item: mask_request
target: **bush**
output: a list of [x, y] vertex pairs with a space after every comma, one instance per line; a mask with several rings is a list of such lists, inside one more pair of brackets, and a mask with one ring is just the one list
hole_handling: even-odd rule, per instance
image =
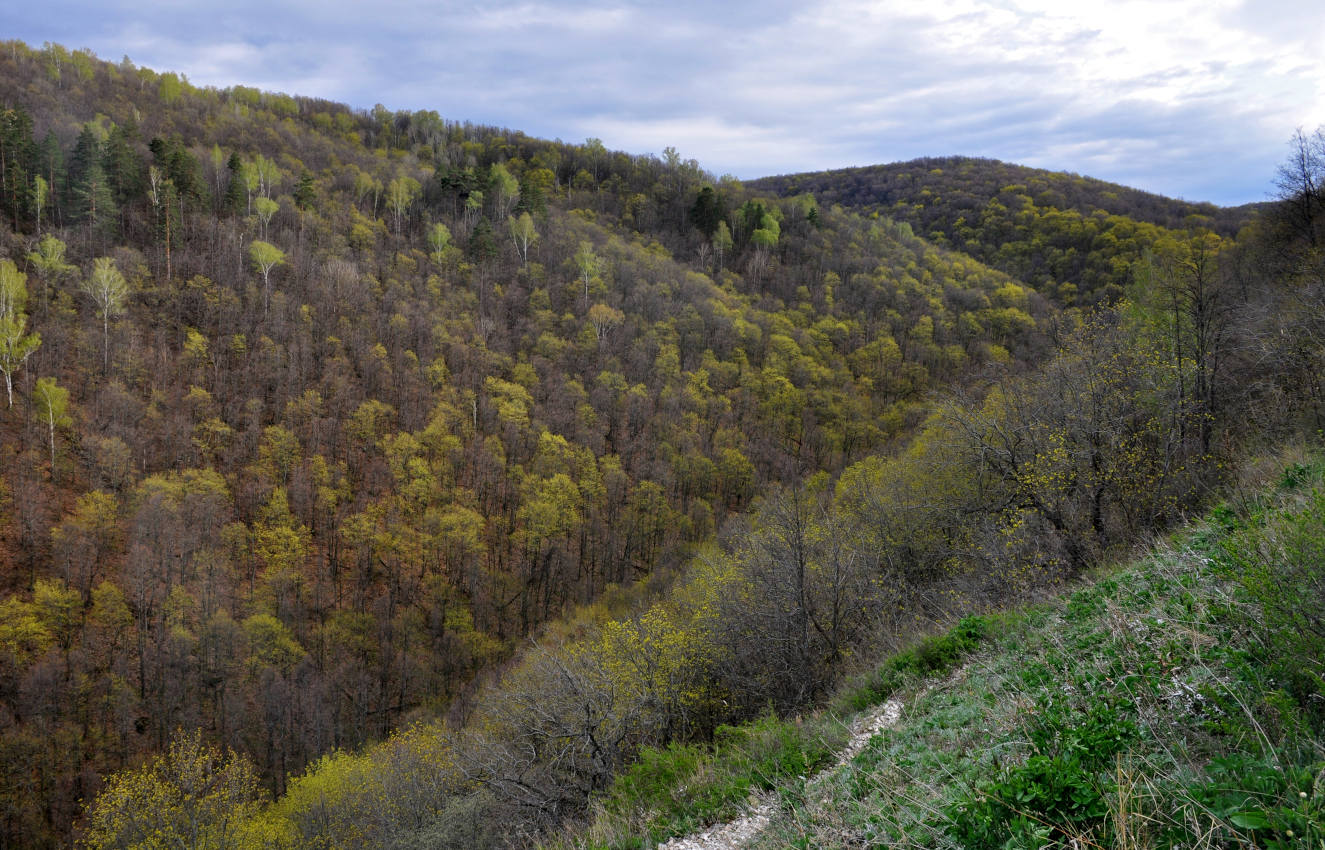
[[892, 656], [862, 685], [850, 694], [849, 703], [851, 710], [859, 711], [882, 702], [890, 697], [909, 679], [943, 675], [955, 668], [962, 659], [984, 641], [989, 632], [989, 619], [979, 616], [969, 616], [962, 619], [948, 632], [923, 639], [914, 646]]
[[639, 839], [616, 836], [608, 846], [617, 847], [638, 846], [684, 833], [699, 826], [735, 815], [753, 792], [770, 789], [801, 776], [807, 776], [832, 760], [837, 742], [821, 734], [815, 724], [794, 723], [767, 716], [747, 724], [718, 727], [711, 748], [700, 744], [673, 744], [663, 748], [644, 747], [632, 765], [615, 780], [602, 805], [605, 811], [618, 820], [642, 819], [635, 829]]
[[[1291, 508], [1270, 517], [1262, 528], [1249, 528], [1230, 537], [1223, 547], [1226, 572], [1251, 604], [1244, 623], [1257, 637], [1259, 645], [1253, 652], [1253, 660], [1268, 678], [1267, 690], [1281, 690], [1292, 698], [1315, 731], [1325, 729], [1325, 578], [1325, 493], [1312, 489], [1301, 508]], [[1304, 470], [1292, 467], [1285, 475], [1285, 487], [1300, 487]]]
[[974, 793], [959, 800], [947, 810], [947, 832], [964, 846], [979, 850], [1026, 846], [1040, 847], [1047, 841], [1064, 840], [1089, 832], [1102, 830], [1109, 810], [1105, 797], [1113, 792], [1113, 781], [1108, 772], [1112, 761], [1139, 734], [1132, 717], [1136, 709], [1125, 700], [1093, 704], [1082, 714], [1051, 703], [1027, 732], [1035, 751], [1024, 763], [1005, 770], [996, 780], [982, 784]]

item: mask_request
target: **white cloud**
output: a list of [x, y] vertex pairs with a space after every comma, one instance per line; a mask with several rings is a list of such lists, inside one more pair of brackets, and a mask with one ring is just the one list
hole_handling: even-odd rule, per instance
[[16, 9], [15, 35], [37, 44], [50, 40], [189, 74], [195, 82], [220, 86], [241, 83], [370, 105], [436, 109], [444, 115], [575, 140], [591, 135], [638, 153], [673, 145], [711, 170], [745, 176], [879, 162], [928, 154], [967, 153], [1092, 174], [1186, 197], [1235, 202], [1261, 199], [1292, 129], [1325, 122], [1325, 77], [1319, 69], [1325, 10], [1292, 0], [1114, 0], [1069, 5], [1054, 0], [932, 0], [928, 4], [843, 0], [706, 3], [608, 0], [593, 3], [522, 0], [479, 4], [414, 0], [256, 2], [243, 0], [208, 10], [172, 2], [51, 0], [41, 9]]

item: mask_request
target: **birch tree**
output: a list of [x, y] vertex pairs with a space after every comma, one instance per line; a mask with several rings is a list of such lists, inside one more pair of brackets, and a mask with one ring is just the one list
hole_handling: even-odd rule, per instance
[[50, 474], [53, 480], [55, 476], [55, 432], [57, 427], [67, 427], [73, 423], [68, 414], [68, 390], [59, 386], [54, 378], [45, 377], [38, 380], [33, 395], [33, 404], [43, 422], [48, 425], [50, 457]]
[[94, 300], [103, 322], [103, 369], [108, 370], [108, 353], [109, 319], [123, 314], [129, 286], [122, 273], [117, 269], [114, 258], [102, 257], [94, 260], [93, 272], [82, 282], [82, 291]]
[[516, 217], [509, 217], [508, 226], [512, 240], [521, 258], [522, 266], [527, 265], [527, 256], [529, 248], [538, 238], [538, 234], [536, 230], [531, 216], [527, 211]]
[[73, 265], [65, 262], [66, 244], [48, 233], [40, 241], [36, 251], [29, 253], [28, 260], [39, 270], [43, 285], [43, 310], [49, 302], [49, 290], [51, 282], [58, 282], [59, 278], [75, 270]]
[[276, 245], [263, 241], [254, 241], [250, 247], [250, 257], [252, 261], [262, 274], [264, 282], [264, 316], [269, 309], [270, 291], [269, 275], [272, 270], [285, 262], [285, 254]]
[[26, 275], [19, 271], [11, 259], [0, 260], [0, 372], [4, 372], [7, 394], [8, 406], [12, 408], [12, 383], [13, 375], [40, 345], [40, 336], [36, 333], [27, 334], [27, 317], [23, 311], [26, 303]]
[[397, 235], [401, 233], [403, 219], [410, 206], [419, 195], [421, 191], [421, 184], [412, 177], [402, 176], [391, 180], [387, 188], [387, 197], [388, 203], [394, 215]]

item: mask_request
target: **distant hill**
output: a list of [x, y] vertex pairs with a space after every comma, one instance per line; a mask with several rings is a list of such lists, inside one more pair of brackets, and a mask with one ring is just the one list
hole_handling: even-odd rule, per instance
[[747, 183], [753, 189], [783, 196], [810, 193], [824, 206], [838, 205], [864, 213], [888, 216], [913, 227], [918, 235], [961, 251], [1029, 283], [1061, 304], [1094, 303], [1118, 298], [1132, 275], [1132, 266], [1156, 240], [1199, 227], [1228, 238], [1256, 217], [1261, 204], [1229, 208], [1177, 200], [1080, 175], [1036, 169], [989, 159], [946, 157], [917, 159], [907, 162], [764, 178]]

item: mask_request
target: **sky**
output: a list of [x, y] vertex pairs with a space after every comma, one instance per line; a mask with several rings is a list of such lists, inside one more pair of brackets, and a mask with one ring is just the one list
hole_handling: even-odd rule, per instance
[[0, 37], [90, 49], [102, 58], [185, 74], [194, 85], [242, 85], [339, 101], [358, 108], [433, 109], [448, 119], [495, 125], [569, 142], [599, 137], [607, 147], [644, 155], [672, 147], [714, 174], [754, 177], [961, 154], [1084, 174], [1175, 197], [1229, 205], [1266, 200], [1293, 131], [1325, 125], [1325, 3], [1318, 0], [906, 0], [824, 0], [573, 2], [569, 0], [228, 0], [224, 5], [178, 0], [48, 0], [3, 4]]

